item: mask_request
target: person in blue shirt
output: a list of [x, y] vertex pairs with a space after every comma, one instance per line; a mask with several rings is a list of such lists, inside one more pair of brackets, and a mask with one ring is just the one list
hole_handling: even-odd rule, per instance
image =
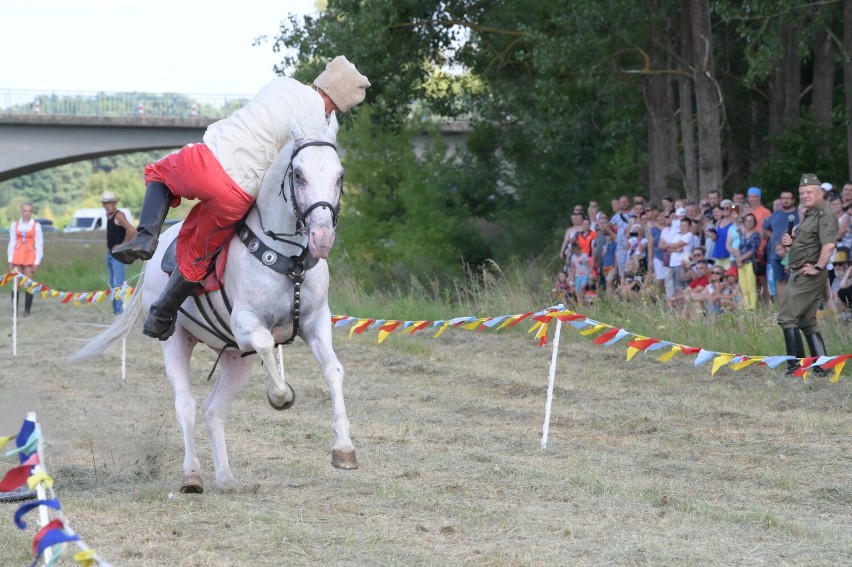
[[789, 279], [789, 273], [782, 264], [783, 258], [776, 253], [776, 246], [785, 232], [788, 230], [789, 216], [794, 215], [794, 226], [799, 225], [799, 214], [792, 191], [783, 191], [779, 198], [781, 208], [773, 212], [762, 224], [763, 234], [770, 239], [766, 247], [768, 264], [771, 268], [772, 278], [770, 285], [770, 293], [775, 287], [775, 292], [770, 294], [775, 298], [780, 298], [784, 287]]

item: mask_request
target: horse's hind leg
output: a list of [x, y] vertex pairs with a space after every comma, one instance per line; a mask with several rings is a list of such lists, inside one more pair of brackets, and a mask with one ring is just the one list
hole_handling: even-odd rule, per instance
[[196, 455], [194, 440], [194, 429], [196, 417], [196, 401], [191, 392], [190, 375], [190, 357], [197, 340], [189, 336], [183, 328], [178, 326], [175, 332], [168, 340], [160, 342], [163, 351], [166, 373], [174, 389], [176, 418], [183, 435], [185, 454], [183, 465], [184, 477], [180, 491], [187, 493], [203, 493], [203, 480], [199, 461]]
[[231, 471], [227, 451], [224, 427], [227, 418], [235, 398], [249, 380], [251, 375], [251, 367], [254, 357], [241, 357], [239, 352], [228, 351], [221, 357], [221, 370], [214, 388], [204, 405], [204, 418], [211, 442], [215, 469], [216, 488], [223, 491], [257, 492], [259, 484], [243, 485], [235, 479]]
[[355, 453], [355, 449], [350, 437], [350, 425], [346, 412], [343, 391], [343, 383], [344, 371], [332, 347], [330, 317], [327, 312], [324, 316], [314, 317], [311, 322], [306, 321], [301, 335], [310, 347], [316, 359], [320, 363], [324, 379], [329, 388], [333, 409], [332, 426], [335, 437], [332, 454], [332, 466], [339, 469], [348, 470], [357, 470], [359, 466]]

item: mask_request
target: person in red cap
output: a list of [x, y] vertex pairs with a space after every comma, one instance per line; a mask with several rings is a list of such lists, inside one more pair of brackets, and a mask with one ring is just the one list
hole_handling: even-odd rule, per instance
[[287, 77], [276, 77], [265, 86], [242, 109], [208, 127], [200, 144], [191, 144], [146, 167], [144, 171], [147, 188], [140, 215], [138, 233], [134, 239], [113, 249], [112, 256], [124, 264], [151, 258], [157, 246], [159, 233], [169, 208], [177, 206], [182, 198], [199, 199], [185, 220], [177, 240], [178, 269], [174, 271], [160, 297], [152, 305], [143, 327], [143, 334], [163, 340], [172, 335], [178, 308], [208, 272], [213, 257], [230, 238], [256, 198], [265, 172], [282, 148], [291, 141], [290, 122], [294, 119], [306, 132], [323, 132], [331, 112], [346, 112], [364, 100], [370, 82], [344, 56], [332, 59], [310, 87]]

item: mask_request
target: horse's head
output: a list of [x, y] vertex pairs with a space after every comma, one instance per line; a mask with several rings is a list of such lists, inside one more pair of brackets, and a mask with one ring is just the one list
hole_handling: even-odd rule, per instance
[[337, 220], [343, 179], [343, 170], [336, 151], [335, 142], [339, 125], [333, 112], [328, 121], [326, 130], [320, 137], [308, 137], [294, 120], [290, 126], [294, 144], [294, 152], [291, 162], [291, 188], [294, 207], [304, 224], [308, 239], [308, 249], [314, 258], [327, 258], [335, 240], [335, 228]]

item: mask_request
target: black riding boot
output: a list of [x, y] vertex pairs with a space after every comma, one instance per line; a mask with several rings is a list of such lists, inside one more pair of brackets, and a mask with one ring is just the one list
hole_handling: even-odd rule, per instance
[[180, 273], [179, 269], [175, 269], [172, 273], [165, 288], [158, 299], [151, 307], [149, 313], [144, 322], [143, 333], [148, 336], [162, 340], [166, 340], [173, 334], [178, 310], [186, 298], [191, 294], [198, 283], [187, 280]]
[[138, 233], [131, 241], [114, 247], [111, 252], [113, 257], [124, 264], [130, 264], [139, 259], [147, 260], [152, 257], [157, 247], [159, 234], [168, 211], [172, 195], [167, 186], [159, 182], [150, 182], [147, 186], [140, 214], [139, 224], [137, 228]]
[[[804, 348], [799, 328], [783, 328], [786, 351], [788, 356], [794, 356], [800, 359], [805, 357]], [[800, 366], [798, 360], [787, 360], [788, 368], [785, 375], [791, 376]]]
[[[812, 357], [827, 356], [826, 348], [821, 334], [818, 331], [811, 334], [806, 334], [805, 337]], [[814, 367], [813, 372], [817, 375], [821, 376], [826, 374], [829, 372], [819, 367]]]
[[24, 317], [28, 316], [30, 313], [33, 301], [33, 294], [27, 292], [26, 295], [25, 300]]

